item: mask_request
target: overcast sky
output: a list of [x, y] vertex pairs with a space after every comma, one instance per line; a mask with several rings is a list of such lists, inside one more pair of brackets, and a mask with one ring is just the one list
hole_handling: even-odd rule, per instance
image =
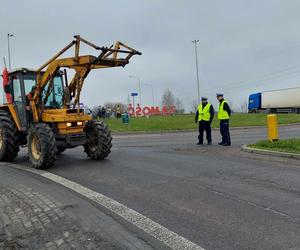
[[128, 94], [138, 90], [137, 80], [127, 77], [135, 74], [140, 77], [142, 84], [142, 104], [152, 104], [151, 88], [144, 84], [153, 84], [156, 104], [160, 104], [163, 90], [169, 87], [177, 97], [181, 98], [187, 109], [191, 108], [192, 100], [197, 98], [197, 94], [194, 50], [192, 39], [200, 39], [198, 47], [200, 84], [201, 96], [206, 96], [215, 104], [215, 92], [224, 92], [226, 98], [237, 108], [248, 97], [249, 93], [272, 89], [300, 86], [300, 0], [294, 0], [197, 0], [191, 1], [134, 0], [130, 1], [118, 0], [111, 1], [93, 0], [77, 1], [53, 0], [49, 1], [33, 0], [0, 0], [0, 57], [7, 56], [7, 33], [13, 33], [11, 40], [11, 59], [13, 67], [24, 67], [37, 68], [59, 50], [72, 40], [74, 34], [78, 34], [97, 44], [108, 46], [119, 40], [142, 52], [143, 56], [135, 56], [125, 68], [117, 68], [92, 71], [86, 81], [82, 97], [84, 103], [91, 106], [98, 105], [108, 101], [119, 101], [126, 102]]

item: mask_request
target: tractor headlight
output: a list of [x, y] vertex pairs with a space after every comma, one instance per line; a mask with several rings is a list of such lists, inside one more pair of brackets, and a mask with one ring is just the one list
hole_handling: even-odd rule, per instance
[[72, 125], [72, 123], [71, 122], [67, 122], [66, 125], [67, 127], [71, 127]]
[[77, 124], [77, 126], [82, 126], [83, 124], [83, 122], [82, 121], [78, 121]]

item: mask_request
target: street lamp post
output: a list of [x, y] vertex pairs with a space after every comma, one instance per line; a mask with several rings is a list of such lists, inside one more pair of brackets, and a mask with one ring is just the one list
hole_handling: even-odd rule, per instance
[[134, 115], [135, 116], [136, 116], [135, 109], [135, 105], [134, 107], [135, 103], [134, 105], [135, 101], [134, 103], [134, 97], [136, 96], [132, 95], [132, 104]]
[[137, 78], [138, 79], [139, 89], [139, 98], [140, 102], [139, 105], [142, 106], [142, 102], [141, 89], [141, 81], [139, 77], [137, 76], [131, 75], [128, 77], [133, 78]]
[[146, 86], [150, 86], [152, 91], [152, 105], [154, 108], [154, 89], [152, 84], [145, 84]]
[[197, 87], [198, 101], [198, 105], [200, 102], [200, 92], [199, 79], [198, 64], [198, 58], [197, 47], [197, 43], [200, 41], [198, 40], [193, 40], [192, 42], [194, 43], [195, 47], [195, 53], [196, 71], [197, 83]]
[[8, 59], [9, 63], [8, 61], [9, 65], [9, 69], [11, 72], [11, 58], [10, 53], [11, 55], [10, 50], [10, 37], [13, 37], [15, 35], [11, 34], [8, 33], [7, 36], [8, 50]]

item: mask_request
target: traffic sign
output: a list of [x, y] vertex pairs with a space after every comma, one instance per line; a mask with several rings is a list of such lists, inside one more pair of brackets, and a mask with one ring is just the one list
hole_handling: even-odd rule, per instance
[[132, 98], [134, 96], [138, 96], [138, 93], [131, 93]]

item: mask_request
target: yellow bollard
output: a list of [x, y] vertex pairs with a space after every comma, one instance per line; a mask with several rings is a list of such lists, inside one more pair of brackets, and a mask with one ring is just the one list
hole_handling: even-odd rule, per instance
[[278, 140], [279, 139], [278, 132], [278, 126], [277, 115], [275, 114], [269, 114], [271, 115], [267, 115], [268, 127], [268, 133], [269, 141], [273, 142]]

